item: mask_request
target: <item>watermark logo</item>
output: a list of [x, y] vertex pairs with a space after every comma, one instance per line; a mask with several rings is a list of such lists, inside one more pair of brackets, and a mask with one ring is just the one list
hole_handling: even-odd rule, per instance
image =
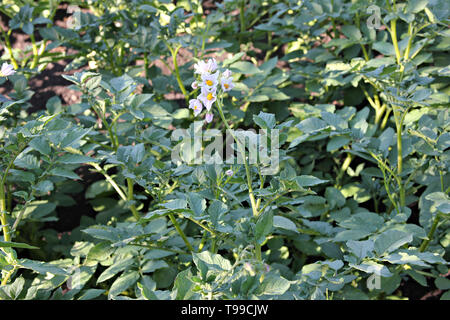
[[69, 5], [67, 9], [67, 13], [72, 15], [68, 17], [67, 24], [67, 28], [70, 29], [77, 30], [81, 28], [81, 8], [76, 5]]
[[366, 284], [367, 288], [371, 291], [375, 289], [380, 290], [381, 288], [381, 271], [383, 267], [384, 266], [378, 265], [372, 265], [374, 266], [369, 266], [366, 272], [368, 273], [372, 273], [373, 274], [367, 278]]
[[72, 269], [74, 271], [67, 281], [67, 287], [71, 290], [78, 290], [82, 288], [81, 279], [81, 268], [80, 268], [76, 266]]
[[225, 139], [221, 131], [214, 129], [202, 130], [203, 121], [195, 121], [190, 129], [177, 129], [173, 131], [171, 137], [172, 141], [181, 141], [173, 148], [171, 158], [173, 163], [178, 165], [182, 163], [201, 165], [199, 164], [226, 164], [230, 165], [237, 164], [244, 164], [244, 158], [249, 165], [256, 164], [262, 166], [261, 175], [275, 175], [279, 170], [279, 130], [275, 129], [269, 130], [262, 129], [257, 132], [254, 130], [227, 130]]
[[374, 5], [372, 5], [367, 8], [367, 13], [372, 15], [368, 18], [367, 23], [367, 27], [370, 29], [380, 29], [381, 27], [381, 10], [378, 6]]

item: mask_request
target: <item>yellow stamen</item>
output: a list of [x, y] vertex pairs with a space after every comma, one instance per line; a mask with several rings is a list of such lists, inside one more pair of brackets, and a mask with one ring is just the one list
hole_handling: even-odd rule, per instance
[[227, 90], [229, 87], [229, 85], [225, 83], [224, 86]]
[[212, 93], [208, 93], [207, 98], [208, 100], [212, 100], [213, 98], [213, 94]]
[[209, 80], [206, 80], [206, 84], [209, 86], [212, 86], [213, 85], [213, 81]]

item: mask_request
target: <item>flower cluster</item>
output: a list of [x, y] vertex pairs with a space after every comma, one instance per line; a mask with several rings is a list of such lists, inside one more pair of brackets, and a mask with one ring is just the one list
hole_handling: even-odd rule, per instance
[[0, 70], [0, 77], [5, 77], [13, 75], [15, 72], [13, 65], [11, 65], [7, 63], [3, 63]]
[[207, 112], [205, 116], [205, 122], [210, 123], [213, 119], [212, 106], [217, 99], [218, 94], [222, 92], [227, 92], [233, 89], [234, 85], [232, 81], [231, 73], [228, 69], [221, 73], [218, 69], [218, 66], [215, 59], [213, 58], [206, 61], [200, 61], [194, 65], [194, 73], [198, 75], [197, 79], [192, 84], [192, 88], [196, 89], [200, 87], [200, 93], [198, 97], [189, 101], [189, 108], [193, 110], [196, 117], [202, 112], [204, 106], [206, 108]]

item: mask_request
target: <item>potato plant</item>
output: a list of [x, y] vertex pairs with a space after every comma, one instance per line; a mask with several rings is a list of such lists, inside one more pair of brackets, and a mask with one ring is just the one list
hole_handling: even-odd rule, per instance
[[[1, 1], [0, 112], [0, 300], [230, 300], [257, 299], [310, 300], [450, 299], [449, 257], [450, 253], [450, 218], [449, 8], [448, 1], [436, 0], [386, 1], [228, 0], [221, 2], [147, 0], [69, 1]], [[63, 91], [45, 85], [55, 80]], [[52, 94], [43, 101], [44, 91]], [[67, 102], [68, 94], [77, 101]]]

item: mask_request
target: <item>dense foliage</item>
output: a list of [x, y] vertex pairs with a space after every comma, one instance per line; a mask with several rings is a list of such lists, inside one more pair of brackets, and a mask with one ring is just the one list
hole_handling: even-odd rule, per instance
[[[376, 1], [318, 0], [227, 0], [219, 2], [147, 0], [84, 0], [58, 1], [2, 0], [0, 121], [1, 299], [393, 299], [416, 298], [408, 288], [442, 299], [450, 299], [449, 259], [450, 253], [450, 136], [449, 91], [450, 7], [446, 0]], [[279, 169], [275, 174], [264, 174], [267, 163], [250, 162], [250, 155], [241, 163], [202, 163], [173, 135], [179, 128], [193, 133], [200, 119], [202, 128], [225, 134], [226, 129], [256, 129], [249, 137], [248, 153], [267, 132], [270, 146], [275, 145], [271, 132], [277, 132]], [[64, 61], [64, 76], [79, 99], [76, 103], [65, 103], [56, 93], [41, 109], [33, 107], [31, 81], [52, 65]], [[69, 216], [76, 226], [61, 230], [57, 220]], [[14, 46], [18, 34], [28, 40], [25, 47]], [[173, 153], [182, 149], [183, 159], [173, 162]], [[201, 112], [203, 104], [207, 108], [206, 122]], [[234, 147], [242, 151], [246, 146], [237, 142]], [[208, 82], [212, 91], [203, 88]]]

